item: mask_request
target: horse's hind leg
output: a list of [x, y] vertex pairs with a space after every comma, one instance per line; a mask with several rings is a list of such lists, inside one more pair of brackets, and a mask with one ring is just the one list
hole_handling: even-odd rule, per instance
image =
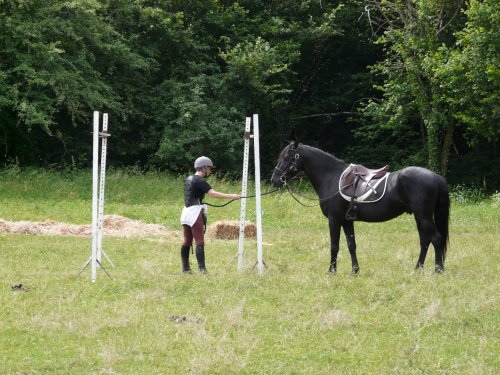
[[428, 249], [429, 246], [431, 241], [425, 230], [423, 228], [422, 221], [416, 218], [416, 221], [419, 235], [420, 243], [420, 254], [416, 265], [416, 269], [418, 269], [423, 268]]
[[359, 266], [356, 254], [356, 245], [354, 231], [354, 223], [351, 221], [345, 221], [342, 226], [346, 237], [346, 240], [349, 251], [351, 257], [352, 265], [352, 274], [359, 274]]
[[340, 231], [341, 227], [337, 220], [333, 219], [334, 218], [329, 218], [329, 225], [330, 235], [331, 245], [330, 243], [331, 260], [329, 270], [332, 273], [336, 273], [337, 265], [337, 257], [339, 249]]
[[421, 251], [417, 264], [417, 268], [422, 267], [425, 260], [425, 258], [429, 244], [432, 242], [435, 252], [435, 272], [441, 272], [444, 270], [443, 261], [443, 248], [445, 244], [441, 235], [438, 231], [436, 226], [433, 220], [430, 218], [423, 217], [425, 218], [416, 218], [418, 228], [420, 237]]

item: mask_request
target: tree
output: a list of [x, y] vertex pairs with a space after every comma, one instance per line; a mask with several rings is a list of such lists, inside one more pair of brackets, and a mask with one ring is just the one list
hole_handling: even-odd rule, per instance
[[383, 101], [372, 100], [365, 108], [365, 114], [374, 119], [379, 119], [379, 125], [396, 128], [406, 128], [409, 121], [420, 120], [423, 145], [427, 151], [427, 163], [431, 169], [446, 174], [450, 147], [452, 142], [455, 120], [447, 99], [447, 94], [437, 70], [442, 63], [441, 54], [453, 48], [455, 42], [454, 33], [464, 22], [460, 12], [464, 5], [462, 0], [400, 0], [394, 1], [377, 0], [367, 2], [366, 10], [372, 26], [377, 42], [384, 46], [386, 55], [383, 61], [372, 68], [374, 72], [384, 77], [384, 84], [378, 87], [383, 94]]
[[[33, 163], [41, 153], [44, 159], [54, 146], [51, 142], [43, 142], [43, 131], [58, 142], [63, 159], [69, 142], [82, 152], [86, 148], [81, 142], [81, 136], [74, 131], [74, 127], [89, 122], [92, 110], [98, 109], [110, 111], [126, 116], [127, 110], [123, 103], [127, 92], [117, 90], [115, 77], [122, 74], [131, 79], [135, 72], [148, 72], [149, 62], [130, 50], [121, 34], [117, 33], [101, 15], [103, 8], [100, 2], [94, 0], [74, 1], [59, 1], [55, 0], [22, 2], [13, 0], [5, 0], [0, 3], [0, 20], [2, 27], [0, 38], [0, 118], [4, 136], [2, 141], [15, 147], [18, 140], [26, 140], [27, 144], [18, 144], [17, 151], [11, 148], [3, 157], [14, 156], [24, 158], [26, 163]], [[16, 139], [6, 139], [8, 134], [16, 135]], [[118, 80], [123, 90], [124, 80]], [[74, 156], [79, 156], [76, 149]]]
[[436, 70], [436, 75], [440, 78], [442, 86], [447, 90], [449, 104], [453, 109], [455, 120], [466, 128], [469, 141], [474, 144], [483, 139], [492, 142], [500, 140], [499, 113], [500, 93], [500, 2], [488, 0], [483, 1], [471, 0], [465, 13], [467, 17], [467, 22], [463, 30], [456, 33], [456, 48], [450, 51], [440, 49], [441, 63]]
[[[303, 111], [303, 103], [309, 99], [316, 81], [321, 81], [318, 73], [328, 70], [323, 65], [328, 60], [329, 42], [340, 33], [336, 20], [337, 5], [323, 5], [319, 2], [301, 1], [262, 2], [254, 0], [245, 0], [237, 3], [225, 1], [203, 2], [203, 6], [194, 6], [193, 2], [164, 5], [165, 12], [180, 14], [185, 32], [177, 40], [177, 44], [164, 53], [173, 56], [177, 56], [176, 50], [184, 45], [190, 46], [180, 60], [175, 62], [176, 70], [164, 71], [163, 82], [158, 92], [159, 101], [155, 103], [157, 128], [155, 138], [161, 139], [153, 163], [160, 165], [168, 160], [170, 168], [178, 170], [184, 166], [191, 166], [192, 154], [204, 147], [215, 154], [225, 152], [224, 160], [237, 171], [240, 167], [243, 121], [245, 116], [258, 112], [261, 117], [262, 152], [263, 164], [272, 163], [280, 146], [279, 142], [285, 133], [289, 134], [288, 119]], [[310, 58], [309, 54], [314, 54], [318, 62], [312, 66], [302, 63], [302, 59]], [[199, 138], [200, 134], [204, 134], [202, 146]], [[228, 147], [219, 146], [221, 139]]]

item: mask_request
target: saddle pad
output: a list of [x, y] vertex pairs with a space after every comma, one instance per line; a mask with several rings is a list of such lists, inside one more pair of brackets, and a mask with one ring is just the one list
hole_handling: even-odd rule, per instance
[[[356, 198], [356, 202], [361, 203], [372, 203], [376, 202], [382, 198], [385, 194], [386, 190], [388, 177], [391, 172], [387, 172], [384, 177], [374, 181], [375, 180], [369, 181], [373, 189], [367, 188], [367, 191], [362, 195]], [[347, 187], [341, 185], [343, 178], [342, 178], [347, 169], [345, 170], [341, 176], [339, 183], [339, 190], [342, 197], [347, 201], [351, 201], [352, 197], [343, 193], [343, 189]]]

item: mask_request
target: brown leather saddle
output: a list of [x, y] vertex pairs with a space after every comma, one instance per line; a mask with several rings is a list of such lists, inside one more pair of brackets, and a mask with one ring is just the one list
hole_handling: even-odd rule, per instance
[[370, 169], [358, 164], [351, 164], [342, 174], [339, 183], [340, 189], [343, 197], [350, 200], [350, 205], [346, 213], [346, 219], [351, 220], [357, 220], [357, 215], [356, 211], [357, 207], [356, 203], [359, 198], [364, 196], [371, 192], [376, 195], [378, 194], [375, 188], [378, 182], [386, 176], [388, 172], [388, 165], [378, 169]]

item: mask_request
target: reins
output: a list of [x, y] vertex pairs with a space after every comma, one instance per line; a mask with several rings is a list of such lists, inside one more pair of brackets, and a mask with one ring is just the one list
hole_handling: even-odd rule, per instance
[[[287, 188], [287, 190], [291, 196], [296, 202], [305, 207], [309, 207], [310, 208], [318, 206], [321, 202], [320, 202], [317, 204], [311, 205], [307, 205], [301, 202], [300, 201], [293, 193], [288, 185], [288, 184], [283, 185]], [[316, 199], [312, 198], [301, 196], [303, 198], [311, 200], [315, 200]]]
[[[291, 189], [285, 179], [284, 184], [284, 185], [287, 189], [289, 193], [295, 201], [305, 207], [311, 207], [309, 208], [315, 207], [321, 204], [322, 201], [325, 201], [332, 198], [341, 193], [342, 190], [350, 186], [352, 186], [352, 183], [343, 187], [333, 194], [329, 196], [322, 198], [312, 198], [301, 195], [296, 192], [294, 193]], [[296, 195], [304, 199], [313, 200], [318, 200], [318, 203], [313, 205], [307, 205], [299, 201], [299, 199], [294, 195]]]
[[[305, 207], [315, 207], [321, 204], [321, 202], [332, 198], [341, 193], [341, 191], [350, 186], [352, 186], [352, 183], [341, 188], [335, 193], [327, 197], [321, 198], [311, 198], [301, 195], [296, 192], [294, 193], [290, 188], [287, 182], [287, 171], [290, 170], [295, 172], [299, 169], [298, 165], [298, 161], [300, 157], [300, 155], [297, 150], [292, 160], [282, 169], [275, 167], [275, 170], [281, 173], [280, 179], [283, 184], [287, 189], [289, 193], [296, 202]], [[318, 203], [313, 205], [307, 205], [301, 202], [295, 195], [299, 196], [302, 198], [310, 200], [314, 200], [318, 199]]]

